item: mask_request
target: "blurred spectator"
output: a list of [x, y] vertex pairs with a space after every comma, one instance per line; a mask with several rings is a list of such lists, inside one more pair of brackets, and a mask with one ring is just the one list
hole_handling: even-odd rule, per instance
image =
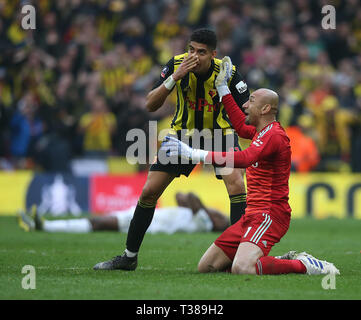
[[[90, 150], [105, 155], [111, 151], [124, 157], [126, 150], [126, 131], [135, 127], [147, 129], [149, 119], [159, 120], [173, 112], [175, 107], [173, 97], [167, 100], [168, 107], [151, 115], [144, 110], [144, 96], [153, 87], [163, 65], [170, 57], [184, 52], [189, 34], [197, 27], [210, 27], [218, 34], [218, 57], [229, 55], [244, 77], [251, 90], [261, 87], [270, 87], [280, 94], [280, 120], [285, 127], [298, 126], [303, 116], [312, 117], [313, 127], [308, 130], [320, 153], [320, 164], [334, 158], [352, 165], [353, 170], [357, 170], [357, 163], [361, 163], [360, 146], [361, 106], [361, 8], [357, 0], [333, 1], [337, 14], [336, 29], [323, 29], [321, 7], [329, 3], [325, 0], [301, 0], [291, 1], [187, 0], [57, 0], [28, 1], [36, 7], [36, 30], [22, 30], [21, 25], [21, 7], [24, 3], [19, 0], [8, 1], [0, 0], [0, 126], [0, 156], [7, 159], [29, 157], [46, 170], [67, 170], [67, 166], [47, 164], [45, 159], [40, 151], [58, 140], [67, 159], [79, 154], [83, 145], [85, 154]], [[93, 125], [94, 111], [84, 115], [93, 104], [106, 104], [107, 111], [100, 112], [104, 116], [98, 127]], [[23, 108], [27, 95], [31, 96], [33, 112]], [[78, 127], [83, 131], [84, 145], [79, 144]], [[90, 139], [91, 134], [101, 137], [99, 142]], [[115, 124], [106, 130], [104, 124], [108, 121]], [[327, 168], [327, 165], [317, 165], [315, 169]]]
[[155, 26], [153, 33], [153, 45], [155, 49], [156, 53], [156, 58], [157, 62], [161, 64], [165, 64], [169, 60], [171, 48], [169, 47], [169, 43], [172, 38], [179, 36], [182, 32], [182, 28], [179, 22], [179, 16], [180, 4], [176, 1], [167, 1], [162, 9], [162, 15], [160, 20]]
[[336, 95], [338, 99], [339, 103], [339, 108], [336, 113], [335, 118], [335, 128], [338, 140], [340, 147], [341, 159], [348, 161], [350, 160], [351, 144], [351, 129], [353, 124], [357, 123], [356, 100], [351, 86], [345, 83], [339, 86], [336, 90]]
[[339, 105], [339, 103], [332, 91], [331, 80], [327, 76], [325, 77], [321, 76], [319, 85], [309, 92], [306, 99], [306, 107], [312, 114], [315, 120], [315, 127], [317, 134], [317, 140], [322, 154], [335, 155], [338, 150], [336, 150], [337, 146], [334, 145], [335, 135], [334, 120], [334, 116]]
[[[361, 123], [360, 116], [358, 117], [358, 122], [352, 127], [351, 140], [351, 146], [352, 150], [351, 155], [351, 160], [352, 170], [355, 172], [361, 172], [361, 160], [360, 162], [361, 156]], [[361, 95], [357, 98], [356, 105], [356, 111], [357, 111], [359, 115], [361, 114]]]
[[312, 126], [312, 117], [304, 115], [299, 118], [298, 126], [291, 126], [286, 129], [286, 133], [290, 139], [291, 151], [292, 151], [291, 158], [291, 169], [295, 171], [304, 173], [312, 170], [319, 164], [320, 158], [317, 146], [314, 140], [309, 136], [307, 132]]
[[108, 111], [104, 98], [97, 95], [91, 105], [91, 110], [83, 115], [80, 119], [79, 124], [79, 131], [84, 135], [83, 140], [83, 148], [85, 156], [96, 157], [104, 157], [110, 154], [112, 150], [112, 135], [114, 134], [116, 127], [116, 119], [113, 113]]
[[15, 162], [15, 166], [21, 168], [21, 159], [34, 156], [34, 148], [37, 141], [45, 131], [44, 124], [38, 116], [37, 113], [37, 107], [35, 99], [32, 93], [29, 92], [19, 101], [17, 110], [14, 113], [10, 121], [11, 137], [10, 152]]

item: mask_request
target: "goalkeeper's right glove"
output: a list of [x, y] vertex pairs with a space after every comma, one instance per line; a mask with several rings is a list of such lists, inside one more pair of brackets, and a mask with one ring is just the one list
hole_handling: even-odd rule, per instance
[[160, 150], [165, 151], [165, 152], [168, 157], [177, 156], [187, 160], [191, 160], [194, 163], [205, 162], [205, 159], [208, 153], [208, 151], [201, 150], [192, 148], [181, 141], [173, 137], [166, 136], [163, 142], [162, 143]]
[[231, 59], [227, 56], [225, 56], [222, 60], [220, 71], [216, 79], [215, 84], [217, 90], [220, 98], [220, 101], [222, 101], [222, 97], [226, 95], [231, 93], [228, 86], [228, 82], [232, 75], [233, 65]]

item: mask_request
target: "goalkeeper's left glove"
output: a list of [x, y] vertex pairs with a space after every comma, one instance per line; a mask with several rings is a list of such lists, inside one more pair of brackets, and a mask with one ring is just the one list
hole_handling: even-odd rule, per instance
[[226, 95], [231, 93], [228, 86], [228, 82], [232, 75], [233, 65], [231, 59], [227, 56], [225, 56], [222, 60], [220, 71], [216, 79], [215, 84], [217, 90], [220, 98], [220, 101], [222, 101], [222, 97]]
[[208, 153], [208, 151], [201, 150], [192, 148], [186, 144], [177, 139], [176, 138], [167, 136], [163, 141], [160, 150], [165, 151], [168, 157], [177, 156], [187, 160], [192, 160], [193, 164], [194, 163], [204, 162], [206, 157]]

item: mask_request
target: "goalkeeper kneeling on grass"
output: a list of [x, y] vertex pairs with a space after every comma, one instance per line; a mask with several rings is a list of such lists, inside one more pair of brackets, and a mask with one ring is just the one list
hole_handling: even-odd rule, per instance
[[232, 71], [232, 62], [228, 56], [222, 59], [221, 70], [216, 80], [217, 91], [234, 128], [240, 137], [252, 140], [250, 145], [246, 150], [235, 152], [214, 152], [194, 149], [172, 137], [166, 137], [161, 148], [170, 156], [178, 156], [184, 159], [227, 167], [246, 168], [247, 188], [247, 206], [245, 215], [237, 222], [225, 230], [214, 242], [203, 255], [198, 265], [199, 272], [229, 271], [236, 274], [272, 274], [305, 273], [312, 275], [333, 273], [339, 275], [339, 270], [331, 263], [316, 258], [304, 252], [298, 253], [291, 251], [282, 256], [276, 257], [268, 256], [271, 249], [286, 233], [289, 227], [291, 215], [291, 209], [288, 202], [289, 196], [289, 180], [291, 164], [291, 156], [290, 141], [280, 123], [276, 121], [276, 115], [278, 108], [278, 94], [270, 89], [258, 89], [251, 94], [249, 99], [243, 106], [244, 112], [238, 108], [229, 90], [227, 83]]

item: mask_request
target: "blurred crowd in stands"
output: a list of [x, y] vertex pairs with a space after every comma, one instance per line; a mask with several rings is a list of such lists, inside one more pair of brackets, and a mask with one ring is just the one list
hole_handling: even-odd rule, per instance
[[[293, 169], [301, 172], [351, 170], [357, 172], [361, 171], [361, 7], [358, 0], [297, 0], [293, 1], [253, 0], [249, 1], [227, 0], [38, 0], [31, 1], [0, 0], [0, 168], [4, 170], [33, 168], [48, 171], [67, 171], [71, 158], [115, 155], [123, 157], [129, 144], [124, 137], [131, 128], [142, 128], [146, 131], [150, 120], [168, 121], [174, 110], [175, 97], [171, 96], [160, 110], [152, 114], [145, 110], [145, 98], [158, 78], [163, 65], [174, 55], [185, 52], [190, 33], [197, 28], [206, 27], [214, 29], [218, 36], [217, 57], [230, 56], [251, 89], [266, 87], [274, 89], [281, 96], [279, 118], [292, 140]], [[36, 30], [23, 30], [21, 26], [21, 6], [31, 3], [36, 9]], [[328, 3], [336, 8], [336, 29], [323, 29], [321, 23], [323, 16], [321, 9]]]

